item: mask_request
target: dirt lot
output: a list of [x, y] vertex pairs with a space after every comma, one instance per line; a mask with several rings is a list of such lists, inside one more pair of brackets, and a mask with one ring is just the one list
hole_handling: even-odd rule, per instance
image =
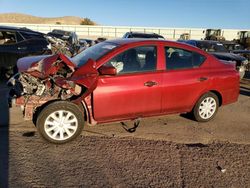
[[0, 114], [1, 118], [0, 137], [0, 187], [42, 187], [169, 187], [250, 187], [250, 81], [244, 80], [241, 85], [241, 94], [237, 103], [222, 107], [214, 120], [208, 123], [198, 123], [180, 115], [174, 115], [143, 119], [140, 125], [134, 133], [129, 133], [119, 124], [109, 124], [92, 127], [85, 127], [81, 136], [76, 140], [68, 144], [58, 146], [47, 143], [40, 138], [31, 122], [22, 120], [20, 109], [14, 107], [8, 110], [5, 95], [7, 88], [1, 86], [0, 93]]

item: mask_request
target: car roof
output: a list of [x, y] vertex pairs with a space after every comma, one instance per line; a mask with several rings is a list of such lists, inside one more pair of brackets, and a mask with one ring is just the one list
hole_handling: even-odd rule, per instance
[[[220, 41], [206, 40], [187, 40], [185, 41], [189, 42], [202, 43], [209, 43], [209, 44], [222, 43]], [[185, 40], [181, 40], [184, 42]]]
[[76, 33], [73, 31], [69, 31], [58, 29], [54, 29], [50, 32], [53, 33], [55, 33], [65, 35], [72, 35]]
[[126, 32], [133, 35], [143, 36], [147, 36], [156, 37], [164, 38], [164, 37], [156, 33], [150, 32], [145, 33], [143, 32], [136, 32], [130, 31], [132, 32]]
[[0, 29], [3, 30], [18, 30], [31, 31], [29, 29], [20, 27], [6, 26], [0, 26]]
[[156, 41], [167, 41], [165, 40], [157, 39], [149, 38], [151, 39], [147, 38], [123, 38], [119, 39], [107, 40], [107, 42], [114, 43], [118, 45], [128, 44], [133, 43], [143, 42]]
[[43, 33], [35, 31], [32, 30], [24, 27], [20, 27], [8, 26], [0, 26], [0, 30], [16, 31], [30, 32], [39, 34], [43, 34]]
[[140, 32], [134, 32], [132, 31], [127, 33], [136, 34], [149, 35], [159, 35], [159, 34], [152, 32], [146, 32], [148, 33]]
[[181, 42], [168, 40], [159, 39], [155, 39], [151, 38], [150, 39], [144, 38], [120, 38], [122, 39], [117, 39], [104, 41], [104, 42], [111, 43], [121, 46], [129, 44], [142, 43], [148, 43], [153, 42], [165, 44], [169, 46], [173, 45], [174, 46], [180, 46], [188, 48], [193, 50], [198, 51], [202, 54], [208, 54], [201, 50], [201, 49], [189, 44]]
[[118, 39], [114, 39], [105, 41], [108, 42], [114, 43], [120, 45], [132, 43], [145, 42], [157, 42], [170, 43], [168, 44], [172, 43], [176, 44], [187, 45], [187, 44], [177, 41], [167, 40], [162, 39], [148, 38], [122, 38]]

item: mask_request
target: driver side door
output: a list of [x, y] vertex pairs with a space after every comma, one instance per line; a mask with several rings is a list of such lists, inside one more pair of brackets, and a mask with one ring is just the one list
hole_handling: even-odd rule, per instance
[[[139, 47], [127, 49], [104, 64], [103, 66], [113, 66], [117, 68], [117, 73], [115, 76], [103, 75], [99, 76], [97, 87], [94, 91], [93, 95], [94, 117], [97, 121], [102, 122], [126, 119], [132, 119], [157, 114], [161, 112], [161, 93], [162, 75], [160, 71], [157, 71], [157, 46], [139, 46]], [[131, 64], [131, 66], [127, 65]]]

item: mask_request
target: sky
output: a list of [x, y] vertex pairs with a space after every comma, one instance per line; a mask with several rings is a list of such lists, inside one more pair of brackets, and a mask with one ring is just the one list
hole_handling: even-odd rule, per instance
[[23, 13], [36, 16], [47, 17], [74, 16], [87, 17], [94, 21], [99, 25], [118, 26], [131, 26], [154, 27], [196, 28], [207, 28], [242, 29], [250, 29], [250, 0], [39, 0], [0, 0], [0, 13]]

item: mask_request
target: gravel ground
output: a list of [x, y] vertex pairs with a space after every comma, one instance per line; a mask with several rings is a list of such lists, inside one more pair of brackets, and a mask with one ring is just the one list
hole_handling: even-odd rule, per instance
[[69, 144], [58, 146], [48, 144], [36, 136], [29, 137], [21, 135], [20, 132], [10, 132], [9, 165], [9, 183], [10, 187], [204, 187], [250, 187], [250, 145], [243, 145], [227, 143], [217, 143], [203, 144], [199, 143], [187, 144], [178, 144], [166, 141], [160, 141], [136, 139], [132, 138], [118, 138], [87, 136], [78, 139]]
[[81, 136], [72, 142], [64, 145], [56, 145], [50, 144], [41, 139], [31, 121], [23, 121], [20, 109], [14, 107], [8, 110], [5, 98], [6, 88], [1, 86], [0, 93], [0, 125], [0, 187], [76, 187], [236, 187], [250, 187], [250, 80], [243, 80], [241, 84], [241, 94], [237, 103], [221, 108], [215, 119], [209, 123], [201, 124], [179, 115], [174, 115], [143, 119], [136, 132], [128, 133], [118, 124], [110, 124], [91, 127], [86, 126]]

